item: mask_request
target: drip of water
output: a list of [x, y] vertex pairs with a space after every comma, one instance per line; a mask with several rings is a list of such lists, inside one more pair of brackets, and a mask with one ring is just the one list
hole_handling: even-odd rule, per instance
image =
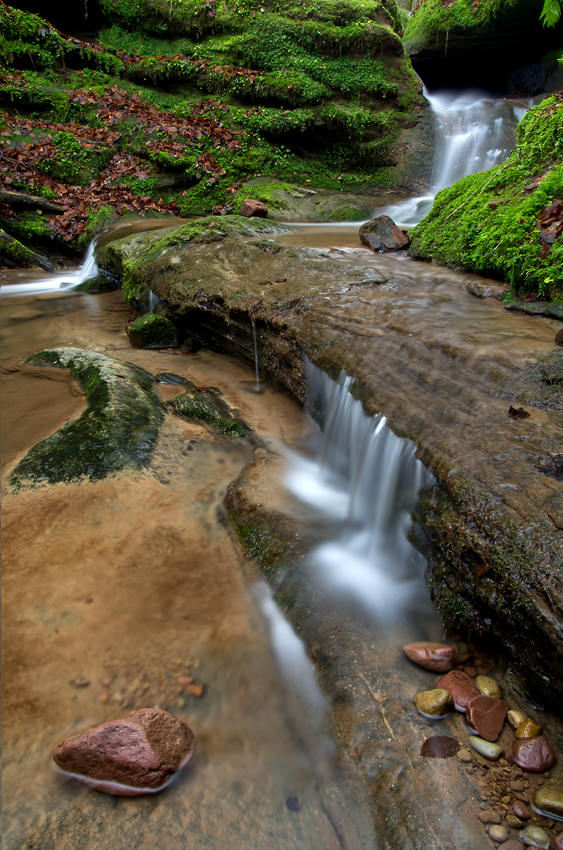
[[434, 154], [433, 186], [429, 194], [377, 209], [373, 215], [388, 214], [399, 227], [411, 227], [418, 223], [430, 210], [437, 193], [463, 177], [481, 171], [487, 170], [501, 163], [507, 158], [515, 143], [515, 128], [528, 109], [519, 102], [492, 99], [487, 93], [473, 90], [460, 93], [445, 90], [425, 95], [430, 104], [436, 120], [436, 142]]
[[38, 294], [55, 291], [60, 289], [65, 290], [71, 289], [98, 275], [99, 271], [96, 259], [94, 254], [96, 245], [95, 239], [89, 246], [83, 261], [81, 265], [72, 271], [56, 274], [27, 283], [2, 285], [0, 291], [2, 297], [13, 295], [21, 295], [32, 292]]
[[324, 419], [324, 432], [317, 459], [311, 460], [292, 454], [287, 487], [302, 500], [322, 510], [340, 525], [339, 538], [317, 548], [313, 556], [313, 566], [322, 573], [323, 583], [338, 593], [344, 593], [358, 600], [381, 618], [394, 617], [416, 592], [425, 567], [425, 560], [406, 538], [420, 489], [435, 484], [434, 476], [415, 456], [415, 444], [394, 435], [383, 416], [367, 417], [359, 401], [349, 393], [354, 380], [344, 375], [335, 383], [318, 368], [308, 363], [308, 374], [311, 388], [310, 405], [317, 418]]
[[256, 330], [254, 321], [252, 321], [253, 340], [254, 348], [255, 370], [256, 381], [256, 385], [255, 389], [256, 393], [260, 393], [259, 373], [258, 360], [257, 345], [257, 341]]

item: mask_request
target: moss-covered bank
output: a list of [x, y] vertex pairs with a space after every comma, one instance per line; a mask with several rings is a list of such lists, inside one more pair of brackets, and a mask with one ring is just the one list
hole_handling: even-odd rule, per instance
[[430, 213], [411, 233], [410, 256], [502, 279], [511, 283], [514, 293], [537, 293], [545, 300], [563, 297], [563, 251], [562, 218], [559, 214], [539, 219], [554, 200], [563, 198], [563, 96], [559, 94], [546, 100], [528, 112], [517, 129], [517, 146], [505, 163], [490, 170], [466, 177], [439, 193]]
[[45, 367], [68, 370], [73, 378], [78, 381], [87, 397], [89, 407], [80, 418], [72, 421], [32, 448], [12, 472], [9, 482], [17, 487], [30, 487], [69, 481], [86, 477], [93, 481], [100, 480], [111, 474], [127, 469], [134, 470], [146, 467], [164, 415], [162, 406], [152, 389], [154, 382], [152, 375], [136, 365], [127, 364], [107, 356], [72, 348], [56, 348], [38, 352], [26, 361], [29, 367]]

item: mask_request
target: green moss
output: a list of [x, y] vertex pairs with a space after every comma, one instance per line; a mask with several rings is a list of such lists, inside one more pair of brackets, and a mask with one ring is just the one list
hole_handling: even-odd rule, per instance
[[16, 218], [0, 220], [4, 229], [17, 239], [36, 244], [41, 244], [51, 239], [51, 233], [48, 223], [48, 218], [39, 211], [24, 211], [19, 213]]
[[476, 25], [486, 28], [493, 24], [504, 14], [510, 15], [511, 23], [518, 22], [523, 15], [525, 16], [530, 6], [528, 0], [482, 0], [477, 4], [469, 0], [456, 0], [452, 3], [445, 3], [441, 0], [422, 0], [409, 18], [404, 34], [404, 40], [409, 46], [435, 42], [439, 34], [446, 33], [454, 27], [466, 28]]
[[44, 160], [42, 167], [48, 175], [69, 184], [78, 185], [88, 185], [94, 180], [98, 178], [102, 170], [106, 168], [113, 154], [112, 149], [78, 139], [73, 133], [66, 131], [60, 131], [53, 137], [53, 145], [55, 149], [55, 157]]
[[213, 387], [208, 387], [199, 389], [192, 383], [184, 380], [182, 383], [186, 386], [186, 392], [170, 401], [169, 405], [175, 414], [186, 419], [204, 422], [217, 432], [236, 439], [248, 439], [251, 435], [251, 431], [236, 411], [232, 411], [226, 403], [220, 398], [220, 391]]
[[[542, 209], [563, 194], [563, 106], [557, 98], [549, 98], [528, 112], [517, 129], [517, 147], [504, 164], [493, 169], [464, 178], [438, 194], [431, 212], [411, 233], [411, 246], [409, 250], [412, 256], [503, 279], [511, 284], [514, 292], [536, 292], [547, 300], [561, 297], [563, 293], [563, 237], [558, 237], [546, 258], [539, 258], [542, 247], [537, 219]], [[535, 176], [541, 178], [536, 189], [526, 189]]]
[[28, 267], [36, 263], [36, 254], [16, 239], [12, 238], [0, 228], [0, 264], [18, 267]]
[[364, 221], [366, 217], [365, 213], [358, 207], [351, 205], [343, 205], [338, 207], [332, 212], [328, 218], [328, 221], [333, 222]]
[[126, 330], [130, 342], [135, 348], [156, 349], [174, 347], [178, 346], [178, 332], [173, 323], [167, 317], [149, 313], [139, 317], [127, 325]]
[[101, 275], [91, 278], [73, 288], [76, 291], [80, 291], [95, 294], [113, 291], [118, 288], [116, 284], [110, 281], [103, 276]]
[[69, 370], [73, 378], [78, 381], [87, 396], [88, 408], [82, 416], [62, 427], [54, 434], [31, 449], [10, 476], [10, 483], [19, 488], [66, 482], [85, 477], [95, 481], [127, 469], [132, 471], [146, 467], [164, 415], [161, 405], [152, 391], [153, 379], [149, 373], [139, 367], [102, 355], [71, 348], [59, 348], [42, 351], [28, 358], [27, 363], [35, 367], [46, 367]]

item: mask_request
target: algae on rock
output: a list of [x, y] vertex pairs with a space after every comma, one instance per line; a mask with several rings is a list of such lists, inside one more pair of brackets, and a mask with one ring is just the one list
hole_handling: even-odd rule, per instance
[[162, 405], [152, 390], [154, 378], [139, 366], [128, 364], [105, 355], [74, 348], [55, 348], [38, 352], [26, 360], [27, 366], [66, 369], [82, 388], [88, 399], [88, 409], [77, 419], [65, 425], [30, 450], [10, 475], [9, 483], [17, 487], [32, 487], [69, 481], [86, 477], [93, 481], [101, 480], [111, 474], [125, 470], [139, 470], [147, 466], [164, 416]]

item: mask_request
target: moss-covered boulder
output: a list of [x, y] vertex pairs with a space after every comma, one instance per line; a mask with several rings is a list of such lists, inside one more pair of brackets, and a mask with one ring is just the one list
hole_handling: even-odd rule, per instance
[[98, 275], [93, 277], [74, 287], [75, 291], [80, 291], [92, 294], [96, 294], [114, 291], [120, 287], [114, 282], [109, 280], [102, 275]]
[[563, 41], [563, 20], [555, 27], [547, 29], [539, 22], [544, 0], [452, 0], [421, 0], [409, 18], [404, 33], [405, 46], [415, 68], [430, 89], [448, 84], [469, 87], [482, 87], [490, 91], [517, 92], [532, 95], [558, 87], [563, 79], [552, 51], [560, 52]]
[[558, 298], [563, 292], [563, 253], [562, 216], [545, 217], [553, 201], [563, 199], [563, 99], [555, 95], [530, 110], [517, 128], [517, 147], [504, 163], [490, 170], [466, 177], [439, 193], [429, 214], [411, 233], [410, 256], [499, 278], [511, 283], [515, 292], [535, 292], [547, 300]]
[[62, 131], [53, 136], [54, 157], [45, 159], [42, 165], [43, 170], [52, 177], [65, 183], [82, 186], [88, 185], [99, 177], [102, 170], [106, 168], [114, 152], [108, 147], [88, 141], [81, 140], [69, 131]]
[[4, 230], [0, 229], [0, 266], [5, 266], [9, 268], [18, 267], [26, 268], [31, 266], [36, 265], [50, 272], [53, 272], [53, 266], [49, 259], [44, 255], [32, 250], [5, 232]]
[[219, 433], [238, 439], [248, 439], [252, 432], [237, 412], [231, 409], [221, 397], [221, 391], [215, 387], [197, 387], [193, 382], [172, 373], [161, 373], [155, 376], [158, 382], [176, 385], [181, 385], [186, 388], [185, 392], [171, 400], [168, 404], [174, 413], [182, 418], [195, 421], [203, 422]]
[[150, 313], [146, 313], [127, 325], [126, 330], [130, 343], [136, 348], [143, 348], [156, 349], [177, 347], [179, 342], [177, 329], [171, 321], [164, 316]]
[[79, 383], [87, 397], [88, 408], [80, 418], [72, 421], [32, 448], [10, 475], [10, 484], [19, 487], [32, 487], [70, 481], [86, 477], [93, 481], [100, 480], [111, 474], [127, 470], [138, 470], [147, 466], [164, 415], [162, 406], [152, 389], [155, 379], [142, 368], [104, 355], [73, 348], [57, 348], [37, 352], [26, 361], [29, 367], [39, 368], [43, 367], [68, 370], [73, 378]]

